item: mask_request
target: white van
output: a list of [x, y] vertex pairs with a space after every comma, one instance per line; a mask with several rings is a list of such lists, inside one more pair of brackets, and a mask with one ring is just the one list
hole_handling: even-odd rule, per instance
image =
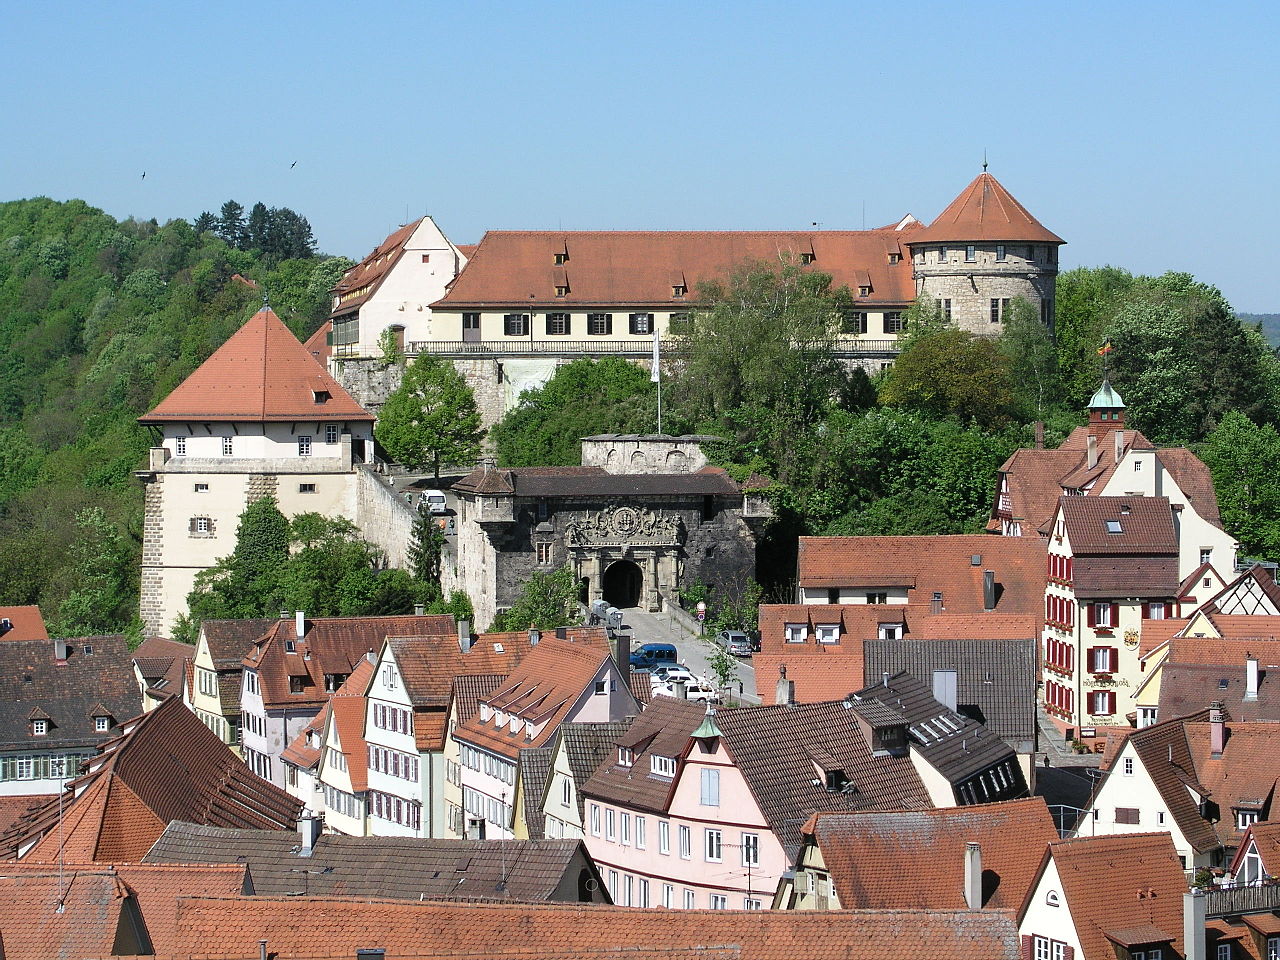
[[448, 512], [447, 500], [444, 493], [439, 490], [426, 490], [422, 495], [421, 503], [425, 504], [429, 512], [433, 514], [444, 514]]

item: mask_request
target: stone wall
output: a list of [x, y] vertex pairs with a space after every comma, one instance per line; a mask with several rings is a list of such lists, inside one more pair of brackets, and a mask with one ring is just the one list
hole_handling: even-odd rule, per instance
[[355, 472], [356, 480], [356, 524], [362, 537], [382, 549], [390, 567], [408, 569], [407, 551], [417, 514], [396, 489], [391, 480], [365, 465], [357, 465]]
[[164, 623], [163, 518], [163, 473], [157, 473], [144, 481], [143, 547], [141, 569], [140, 600], [140, 614], [145, 635], [163, 635], [168, 625]]

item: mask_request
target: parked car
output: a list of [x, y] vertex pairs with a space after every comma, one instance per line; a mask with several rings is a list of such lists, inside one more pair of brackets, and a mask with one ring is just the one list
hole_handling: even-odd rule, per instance
[[689, 683], [697, 679], [687, 667], [677, 664], [660, 666], [652, 672], [654, 683], [660, 685], [672, 683], [679, 679]]
[[[697, 678], [684, 681], [685, 695], [688, 700], [707, 702], [719, 702], [719, 697], [715, 688], [705, 680]], [[674, 682], [657, 684], [654, 689], [654, 694], [675, 697], [679, 696]]]
[[723, 630], [719, 635], [719, 640], [722, 646], [731, 654], [738, 657], [752, 657], [753, 648], [750, 639], [746, 632], [738, 630]]
[[677, 662], [677, 651], [674, 645], [667, 643], [645, 643], [629, 655], [629, 663], [632, 669], [642, 671], [654, 671], [661, 668], [675, 666]]
[[423, 492], [421, 501], [432, 514], [444, 514], [448, 512], [447, 500], [445, 494], [439, 490], [427, 490]]

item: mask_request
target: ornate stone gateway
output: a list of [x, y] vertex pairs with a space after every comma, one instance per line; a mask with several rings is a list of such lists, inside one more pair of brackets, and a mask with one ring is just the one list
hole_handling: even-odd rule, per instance
[[[588, 579], [591, 598], [603, 597], [613, 603], [635, 604], [650, 610], [658, 609], [659, 588], [677, 585], [681, 571], [684, 530], [679, 516], [647, 508], [613, 502], [601, 510], [570, 521], [565, 530], [564, 540], [574, 564], [576, 576]], [[639, 572], [639, 586], [634, 585], [635, 571]]]

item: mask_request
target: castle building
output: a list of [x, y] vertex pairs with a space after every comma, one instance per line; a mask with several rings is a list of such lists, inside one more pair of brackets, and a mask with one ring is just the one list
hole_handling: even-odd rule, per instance
[[272, 494], [287, 517], [308, 511], [353, 520], [365, 537], [385, 551], [392, 565], [402, 565], [414, 514], [364, 462], [372, 455], [373, 418], [338, 384], [269, 308], [263, 307], [139, 423], [156, 428], [157, 444], [151, 448], [149, 467], [135, 475], [145, 484], [141, 614], [147, 634], [166, 634], [185, 607], [197, 574], [234, 551], [239, 516], [253, 499]]
[[458, 499], [458, 537], [444, 574], [444, 590], [462, 589], [471, 597], [478, 623], [486, 624], [514, 603], [532, 573], [571, 565], [584, 604], [600, 598], [615, 606], [659, 609], [662, 597], [675, 597], [682, 586], [698, 581], [725, 587], [754, 576], [756, 525], [772, 516], [771, 508], [751, 483], [738, 484], [723, 469], [707, 466], [696, 437], [609, 435], [584, 439], [583, 466], [503, 469], [482, 465], [452, 487]]

